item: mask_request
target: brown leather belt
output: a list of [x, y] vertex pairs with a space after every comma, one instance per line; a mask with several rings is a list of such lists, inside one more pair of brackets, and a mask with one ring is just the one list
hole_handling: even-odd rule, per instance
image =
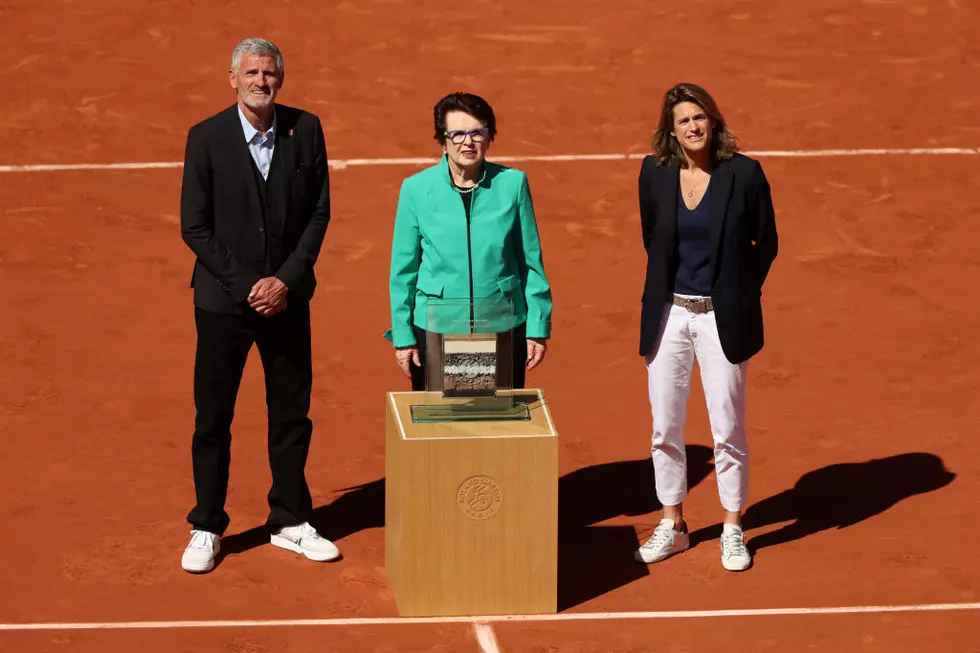
[[711, 298], [695, 299], [680, 297], [673, 294], [671, 302], [675, 305], [680, 306], [695, 314], [702, 314], [713, 310], [713, 306]]

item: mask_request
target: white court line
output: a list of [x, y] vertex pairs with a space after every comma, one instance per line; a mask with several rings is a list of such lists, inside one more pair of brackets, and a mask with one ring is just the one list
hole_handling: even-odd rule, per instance
[[491, 625], [482, 621], [478, 621], [473, 624], [475, 633], [482, 653], [501, 653], [495, 634]]
[[[764, 158], [791, 158], [920, 155], [980, 155], [980, 148], [898, 148], [894, 149], [835, 149], [813, 150], [765, 150], [744, 152], [749, 156]], [[35, 172], [138, 170], [182, 168], [182, 162], [135, 162], [131, 163], [0, 165], [0, 173]], [[492, 161], [504, 163], [537, 162], [617, 161], [644, 159], [647, 153], [626, 153], [622, 154], [517, 155], [492, 157]], [[336, 169], [369, 166], [421, 166], [434, 164], [438, 158], [416, 157], [397, 158], [370, 158], [329, 160], [330, 167]]]
[[31, 165], [8, 165], [0, 166], [0, 172], [44, 172], [126, 170], [162, 169], [183, 168], [183, 162], [143, 162], [141, 163], [120, 163], [98, 164], [53, 164]]
[[150, 629], [276, 627], [325, 626], [361, 626], [492, 623], [615, 620], [656, 620], [696, 618], [799, 616], [880, 613], [970, 611], [980, 610], [980, 603], [944, 603], [936, 604], [831, 607], [673, 611], [542, 614], [441, 617], [334, 618], [318, 619], [191, 621], [93, 622], [58, 623], [54, 622], [26, 623], [0, 623], [0, 631], [109, 630]]
[[878, 156], [901, 155], [980, 155], [980, 148], [906, 148], [904, 149], [844, 149], [768, 151], [747, 152], [747, 156], [764, 157], [828, 157], [851, 156]]

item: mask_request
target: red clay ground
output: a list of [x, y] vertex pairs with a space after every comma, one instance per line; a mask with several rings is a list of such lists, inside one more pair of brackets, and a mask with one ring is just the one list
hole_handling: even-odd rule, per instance
[[[635, 197], [638, 162], [527, 164], [556, 301], [555, 336], [546, 364], [528, 380], [548, 394], [562, 443], [564, 608], [571, 611], [671, 610], [977, 602], [980, 565], [975, 553], [980, 470], [975, 395], [980, 313], [975, 306], [980, 167], [974, 155], [792, 159], [762, 159], [774, 190], [782, 247], [765, 292], [767, 347], [750, 365], [749, 423], [757, 536], [808, 514], [790, 540], [760, 549], [754, 570], [737, 576], [721, 571], [712, 532], [689, 553], [647, 570], [629, 562], [634, 543], [649, 533], [657, 518], [643, 492], [650, 429], [642, 363], [636, 353], [643, 259]], [[212, 575], [194, 578], [178, 569], [192, 494], [189, 451], [194, 336], [188, 281], [192, 259], [178, 232], [179, 171], [0, 173], [0, 302], [0, 429], [7, 454], [0, 459], [0, 517], [6, 525], [0, 551], [0, 622], [382, 617], [397, 615], [383, 570], [383, 393], [405, 387], [381, 334], [388, 324], [385, 288], [390, 228], [400, 181], [411, 167], [334, 170], [334, 216], [318, 269], [321, 285], [314, 303], [314, 444], [307, 470], [316, 506], [346, 558], [333, 566], [308, 564], [245, 536]], [[741, 2], [622, 8], [583, 2], [453, 6], [428, 2], [288, 3], [266, 33], [284, 47], [289, 74], [282, 100], [321, 114], [332, 158], [434, 155], [428, 113], [442, 92], [465, 87], [486, 94], [500, 115], [499, 155], [642, 151], [663, 89], [679, 79], [698, 80], [713, 91], [749, 150], [980, 145], [975, 82], [980, 55], [968, 29], [980, 15], [975, 5], [948, 3], [811, 3], [805, 8]], [[17, 103], [0, 121], [7, 136], [0, 164], [180, 160], [187, 126], [233, 101], [223, 79], [230, 48], [263, 13], [262, 5], [65, 4], [33, 8], [22, 2], [0, 8], [10, 34], [5, 69], [18, 91]], [[968, 650], [975, 613], [494, 625], [502, 651], [703, 651], [738, 642], [740, 650]], [[0, 633], [0, 650], [395, 650], [479, 650], [468, 626], [449, 625], [101, 633]], [[261, 375], [256, 356], [247, 369], [236, 420], [229, 505], [233, 534], [263, 523], [268, 482]], [[694, 488], [686, 509], [695, 528], [714, 525], [719, 511], [712, 475]], [[702, 396], [692, 392], [689, 442], [709, 445]], [[782, 498], [802, 478], [795, 505]]]

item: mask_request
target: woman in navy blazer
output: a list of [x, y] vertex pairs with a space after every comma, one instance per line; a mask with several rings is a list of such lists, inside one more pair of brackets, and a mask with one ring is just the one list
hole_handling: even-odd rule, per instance
[[684, 83], [666, 92], [653, 144], [655, 153], [644, 159], [639, 177], [639, 197], [643, 243], [648, 256], [641, 317], [640, 355], [645, 356], [653, 421], [652, 454], [658, 498], [664, 507], [664, 517], [647, 542], [635, 554], [636, 561], [653, 563], [689, 548], [689, 537], [682, 510], [687, 488], [684, 429], [693, 363], [697, 358], [711, 425], [719, 496], [725, 512], [721, 545], [723, 567], [735, 572], [749, 568], [751, 560], [740, 524], [748, 493], [748, 450], [744, 428], [746, 362], [763, 347], [762, 287], [777, 253], [777, 236], [770, 187], [759, 162], [738, 153], [737, 141], [712, 97], [700, 86]]

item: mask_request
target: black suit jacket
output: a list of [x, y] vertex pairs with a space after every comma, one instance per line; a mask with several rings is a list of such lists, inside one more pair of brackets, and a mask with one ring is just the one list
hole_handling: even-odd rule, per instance
[[[720, 162], [712, 172], [709, 211], [709, 239], [711, 274], [711, 296], [722, 347], [727, 359], [734, 364], [748, 359], [762, 348], [764, 339], [761, 300], [762, 287], [777, 253], [777, 234], [769, 184], [759, 162], [737, 153], [731, 158]], [[659, 166], [655, 156], [647, 156], [643, 161], [639, 178], [639, 196], [643, 241], [648, 257], [641, 315], [640, 355], [646, 356], [656, 344], [665, 304], [671, 298], [677, 266], [676, 228], [678, 203], [680, 199], [679, 166]]]
[[288, 286], [288, 301], [310, 301], [316, 286], [314, 268], [330, 217], [328, 166], [324, 135], [317, 115], [283, 105], [276, 105], [276, 130], [273, 157], [268, 179], [263, 188], [243, 135], [237, 104], [191, 127], [187, 136], [181, 198], [181, 229], [183, 240], [197, 256], [191, 282], [196, 307], [215, 313], [239, 313], [250, 309], [246, 301], [253, 285], [262, 277], [275, 276]]

